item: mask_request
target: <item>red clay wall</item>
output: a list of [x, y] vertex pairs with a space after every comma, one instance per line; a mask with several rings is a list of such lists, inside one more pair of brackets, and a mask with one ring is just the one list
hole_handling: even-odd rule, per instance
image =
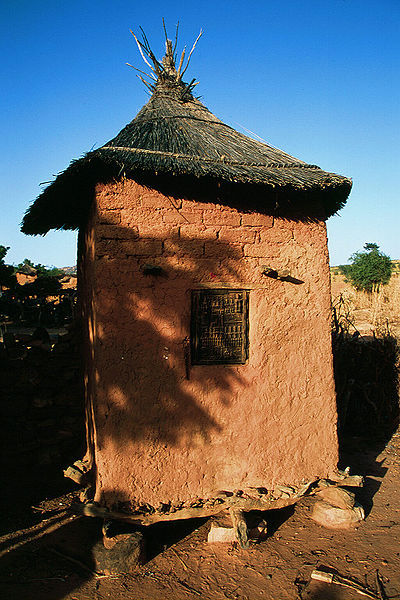
[[[95, 222], [95, 256], [93, 276], [95, 296], [95, 400], [97, 487], [96, 500], [111, 504], [122, 502], [157, 504], [208, 496], [220, 490], [232, 490], [252, 486], [272, 487], [331, 474], [337, 465], [336, 411], [331, 355], [329, 274], [325, 224], [295, 222], [257, 214], [246, 214], [225, 206], [171, 199], [128, 180], [98, 188]], [[249, 359], [246, 365], [192, 366], [188, 380], [185, 362], [185, 339], [189, 336], [191, 290], [202, 284], [223, 287], [229, 285], [250, 289], [250, 334]], [[292, 277], [304, 281], [300, 284], [270, 279], [261, 274], [261, 265], [290, 269]], [[162, 266], [166, 276], [145, 276], [141, 270], [144, 264]]]

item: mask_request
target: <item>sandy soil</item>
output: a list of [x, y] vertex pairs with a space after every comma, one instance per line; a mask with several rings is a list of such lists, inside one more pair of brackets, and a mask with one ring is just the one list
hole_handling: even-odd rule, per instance
[[267, 539], [244, 550], [229, 544], [208, 544], [206, 540], [210, 524], [205, 520], [169, 525], [159, 525], [148, 528], [145, 534], [149, 555], [146, 563], [133, 574], [105, 577], [94, 574], [93, 550], [101, 535], [101, 522], [96, 519], [70, 517], [67, 509], [76, 496], [74, 492], [36, 502], [33, 507], [20, 502], [10, 503], [8, 510], [2, 511], [0, 546], [1, 559], [0, 572], [1, 597], [10, 600], [99, 600], [110, 598], [117, 600], [184, 600], [192, 598], [246, 600], [260, 599], [347, 600], [364, 597], [349, 589], [310, 580], [311, 571], [316, 567], [333, 569], [341, 575], [353, 579], [375, 591], [376, 569], [380, 573], [387, 598], [400, 598], [400, 490], [399, 486], [400, 464], [400, 435], [398, 431], [383, 450], [360, 448], [354, 452], [355, 439], [351, 441], [352, 452], [342, 456], [342, 466], [351, 465], [352, 472], [366, 475], [366, 486], [357, 492], [358, 500], [365, 506], [367, 518], [357, 529], [350, 531], [331, 531], [316, 524], [308, 517], [315, 499], [307, 498], [293, 508], [266, 513], [270, 532]]

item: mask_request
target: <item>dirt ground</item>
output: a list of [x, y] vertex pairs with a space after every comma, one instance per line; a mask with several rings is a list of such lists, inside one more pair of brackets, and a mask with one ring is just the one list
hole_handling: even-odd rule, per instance
[[147, 561], [132, 574], [105, 576], [94, 573], [93, 551], [101, 542], [101, 520], [84, 517], [72, 517], [67, 508], [76, 497], [76, 492], [40, 499], [31, 504], [27, 500], [33, 497], [26, 488], [26, 498], [9, 499], [8, 508], [2, 510], [0, 524], [0, 581], [1, 597], [10, 600], [99, 600], [110, 598], [117, 600], [184, 600], [192, 598], [246, 600], [264, 599], [343, 600], [362, 598], [354, 590], [310, 580], [313, 568], [328, 568], [375, 591], [376, 570], [380, 575], [385, 590], [378, 598], [400, 598], [400, 431], [382, 448], [356, 448], [357, 440], [347, 441], [352, 452], [342, 453], [341, 466], [350, 465], [352, 473], [366, 475], [366, 486], [356, 492], [366, 511], [366, 520], [353, 531], [336, 531], [325, 529], [312, 521], [309, 514], [315, 499], [311, 497], [304, 499], [296, 507], [265, 513], [269, 528], [268, 538], [244, 551], [232, 544], [208, 544], [207, 537], [210, 525], [208, 520], [187, 521], [168, 525], [155, 525], [145, 530], [148, 552]]

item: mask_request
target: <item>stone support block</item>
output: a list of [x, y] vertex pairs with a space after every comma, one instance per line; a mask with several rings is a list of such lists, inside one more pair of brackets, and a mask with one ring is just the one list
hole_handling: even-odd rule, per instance
[[116, 575], [133, 572], [140, 565], [144, 562], [144, 541], [143, 534], [138, 531], [133, 533], [119, 534], [109, 538], [105, 537], [97, 542], [93, 547], [92, 553], [95, 564], [96, 571], [101, 572], [107, 575], [114, 574]]
[[207, 539], [208, 543], [232, 543], [237, 541], [235, 529], [233, 527], [227, 528], [229, 527], [223, 527], [216, 525], [215, 526], [212, 522], [210, 531]]

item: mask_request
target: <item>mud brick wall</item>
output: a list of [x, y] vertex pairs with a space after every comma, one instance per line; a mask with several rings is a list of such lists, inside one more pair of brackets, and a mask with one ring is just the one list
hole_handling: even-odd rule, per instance
[[[173, 199], [131, 181], [98, 186], [96, 208], [88, 228], [91, 258], [85, 266], [94, 291], [92, 306], [94, 327], [90, 344], [94, 367], [90, 395], [94, 427], [91, 438], [96, 464], [96, 500], [111, 505], [128, 502], [132, 506], [209, 497], [219, 491], [290, 484], [317, 476], [326, 477], [337, 465], [336, 412], [331, 351], [329, 273], [325, 222], [309, 223], [244, 212], [215, 203]], [[249, 359], [245, 365], [187, 365], [187, 339], [190, 334], [191, 290], [203, 286], [249, 288]], [[262, 275], [262, 265], [290, 270], [292, 276], [303, 283], [275, 280]], [[146, 265], [159, 268], [159, 276], [146, 275]]]

